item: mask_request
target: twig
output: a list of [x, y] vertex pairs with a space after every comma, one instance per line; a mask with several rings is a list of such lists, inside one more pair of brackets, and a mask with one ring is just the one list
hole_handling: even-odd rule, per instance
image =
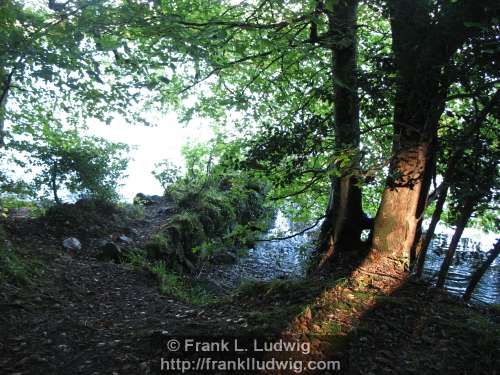
[[313, 225], [306, 228], [301, 231], [291, 235], [283, 237], [277, 237], [269, 239], [261, 239], [255, 240], [259, 242], [264, 242], [279, 241], [288, 239], [301, 235], [317, 226], [321, 220], [325, 218], [326, 216], [327, 215], [322, 215], [324, 216], [319, 217], [315, 223]]

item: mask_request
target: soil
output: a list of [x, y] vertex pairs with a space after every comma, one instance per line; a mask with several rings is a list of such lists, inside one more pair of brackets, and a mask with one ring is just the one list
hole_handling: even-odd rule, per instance
[[[134, 269], [126, 263], [102, 262], [95, 259], [99, 242], [117, 233], [126, 234], [139, 246], [166, 220], [172, 207], [166, 202], [146, 207], [143, 219], [125, 219], [116, 212], [94, 218], [94, 222], [76, 223], [21, 218], [8, 222], [6, 227], [12, 246], [37, 269], [28, 283], [8, 282], [0, 285], [0, 374], [150, 374], [159, 372], [159, 343], [169, 336], [264, 335], [293, 335], [305, 340], [318, 339], [327, 344], [326, 353], [332, 353], [343, 361], [343, 374], [496, 374], [500, 366], [500, 320], [497, 307], [468, 305], [426, 285], [409, 280], [389, 294], [350, 277], [350, 269], [340, 265], [325, 275], [302, 280], [278, 280], [247, 285], [220, 296], [216, 302], [206, 305], [194, 305], [160, 293], [156, 280], [151, 273]], [[75, 235], [83, 244], [82, 250], [71, 252], [61, 246], [62, 239]]]

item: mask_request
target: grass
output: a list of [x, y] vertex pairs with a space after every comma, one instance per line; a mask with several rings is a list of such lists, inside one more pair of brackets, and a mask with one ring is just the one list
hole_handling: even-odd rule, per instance
[[205, 290], [199, 287], [190, 285], [186, 278], [169, 270], [163, 261], [157, 261], [150, 266], [150, 271], [155, 274], [158, 280], [161, 293], [171, 295], [182, 301], [196, 305], [206, 305], [215, 302], [216, 298], [211, 294]]
[[29, 218], [36, 218], [44, 215], [47, 207], [46, 202], [43, 201], [37, 202], [33, 200], [25, 199], [20, 198], [14, 195], [2, 195], [0, 198], [0, 207], [2, 216], [7, 217], [10, 210], [25, 208], [29, 210]]
[[187, 278], [179, 274], [174, 272], [167, 267], [164, 261], [160, 261], [152, 262], [147, 259], [145, 253], [139, 249], [135, 249], [128, 252], [126, 256], [127, 263], [135, 270], [147, 270], [153, 274], [157, 280], [160, 291], [163, 294], [170, 295], [184, 302], [196, 305], [206, 305], [216, 301], [216, 297], [200, 287], [191, 285]]
[[131, 204], [129, 203], [119, 202], [117, 205], [122, 214], [131, 219], [135, 219], [139, 220], [144, 218], [145, 216], [145, 210], [144, 206]]
[[18, 255], [15, 249], [5, 246], [2, 243], [0, 246], [0, 284], [3, 284], [4, 282], [11, 281], [19, 283], [28, 283], [31, 279], [33, 275], [32, 266], [28, 262]]
[[207, 180], [203, 177], [193, 179], [183, 178], [169, 186], [165, 194], [176, 205], [176, 210], [162, 226], [157, 236], [153, 236], [146, 245], [150, 256], [159, 260], [165, 260], [168, 267], [180, 272], [186, 271], [193, 272], [206, 259], [216, 252], [224, 249], [243, 248], [254, 243], [261, 231], [266, 229], [273, 210], [265, 204], [266, 184], [259, 181], [253, 181], [249, 176], [232, 177], [228, 188], [223, 188], [219, 177], [214, 177]]

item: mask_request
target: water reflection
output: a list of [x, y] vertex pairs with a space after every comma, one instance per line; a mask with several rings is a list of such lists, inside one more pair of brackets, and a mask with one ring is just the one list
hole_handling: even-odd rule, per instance
[[[448, 274], [445, 286], [452, 294], [462, 295], [466, 288], [471, 274], [487, 259], [488, 252], [491, 248], [486, 241], [482, 243], [466, 237], [461, 239]], [[476, 287], [473, 297], [480, 301], [488, 303], [500, 303], [500, 262], [498, 257], [483, 276], [480, 282]], [[435, 236], [431, 243], [426, 259], [424, 267], [424, 277], [429, 280], [435, 280], [443, 259], [448, 248], [451, 236], [446, 233], [440, 233]]]
[[[305, 276], [308, 256], [313, 248], [314, 231], [310, 231], [298, 236], [278, 241], [264, 241], [260, 242], [235, 264], [210, 267], [206, 274], [211, 281], [223, 288], [229, 290], [246, 281], [268, 281], [280, 278], [295, 278]], [[449, 272], [445, 287], [453, 294], [462, 295], [466, 288], [471, 275], [485, 260], [495, 238], [493, 235], [484, 235], [476, 230], [467, 230], [459, 245]], [[435, 279], [449, 244], [453, 231], [445, 227], [438, 227], [439, 234], [431, 242], [424, 268], [424, 277], [429, 280]], [[483, 276], [474, 293], [473, 298], [488, 303], [500, 303], [500, 261], [498, 257]], [[301, 227], [295, 227], [282, 213], [278, 212], [274, 226], [265, 237], [266, 240], [287, 236], [300, 231]]]

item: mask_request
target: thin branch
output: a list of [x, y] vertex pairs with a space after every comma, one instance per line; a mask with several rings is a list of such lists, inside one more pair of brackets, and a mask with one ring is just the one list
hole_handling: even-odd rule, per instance
[[266, 57], [272, 54], [272, 51], [268, 51], [263, 53], [247, 56], [241, 58], [233, 61], [228, 62], [228, 63], [214, 68], [204, 77], [183, 88], [180, 92], [180, 95], [188, 91], [199, 84], [209, 79], [213, 75], [218, 73], [224, 69], [226, 69], [234, 65], [245, 62], [252, 59]]
[[270, 199], [271, 201], [275, 201], [291, 197], [299, 195], [304, 193], [305, 192], [315, 184], [322, 176], [320, 175], [319, 177], [315, 177], [311, 179], [311, 180], [305, 187], [300, 190], [286, 195], [275, 197], [271, 197]]
[[277, 237], [269, 239], [260, 239], [256, 241], [260, 242], [265, 242], [280, 241], [290, 239], [299, 236], [316, 227], [320, 222], [322, 220], [326, 217], [326, 215], [322, 215], [324, 216], [319, 217], [314, 224], [304, 229], [303, 230], [288, 236], [282, 237]]

